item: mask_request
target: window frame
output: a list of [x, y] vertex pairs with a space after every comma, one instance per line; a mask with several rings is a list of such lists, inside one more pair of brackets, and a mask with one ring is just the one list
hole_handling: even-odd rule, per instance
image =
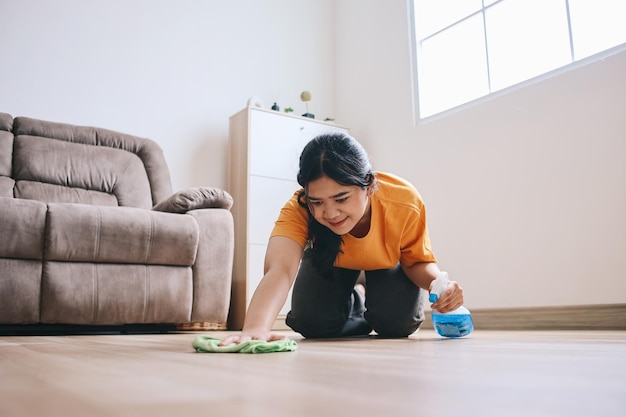
[[481, 9], [466, 16], [443, 28], [424, 37], [421, 41], [425, 40], [450, 28], [478, 14], [483, 14], [483, 35], [487, 59], [487, 70], [488, 92], [476, 98], [434, 113], [427, 116], [422, 116], [420, 110], [419, 63], [418, 43], [415, 13], [415, 0], [408, 0], [408, 10], [410, 51], [410, 62], [412, 97], [412, 112], [415, 125], [429, 122], [476, 105], [496, 98], [521, 88], [526, 87], [590, 64], [621, 52], [626, 51], [626, 42], [598, 52], [579, 59], [575, 59], [574, 38], [572, 31], [571, 19], [569, 7], [569, 0], [566, 0], [566, 7], [569, 44], [570, 62], [564, 65], [510, 85], [493, 91], [491, 80], [486, 30], [486, 22], [484, 16], [486, 10], [506, 0], [492, 0], [486, 7], [484, 1]]

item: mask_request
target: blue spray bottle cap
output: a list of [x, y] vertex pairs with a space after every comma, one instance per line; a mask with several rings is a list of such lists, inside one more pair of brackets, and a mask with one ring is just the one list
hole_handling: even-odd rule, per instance
[[447, 287], [449, 282], [448, 273], [442, 270], [437, 276], [432, 285], [431, 290], [429, 296], [429, 300], [432, 304], [436, 302]]

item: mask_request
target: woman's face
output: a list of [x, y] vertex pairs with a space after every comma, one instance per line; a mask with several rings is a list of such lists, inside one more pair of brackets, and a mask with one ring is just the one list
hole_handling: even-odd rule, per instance
[[318, 222], [327, 227], [337, 235], [343, 235], [355, 230], [368, 230], [370, 218], [369, 214], [370, 206], [369, 201], [370, 191], [357, 186], [348, 186], [340, 184], [326, 176], [324, 176], [316, 180], [309, 182], [306, 191], [306, 196], [310, 211]]

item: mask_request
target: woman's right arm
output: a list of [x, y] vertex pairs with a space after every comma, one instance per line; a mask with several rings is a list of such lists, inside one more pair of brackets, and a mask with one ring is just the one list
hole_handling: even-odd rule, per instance
[[273, 334], [271, 330], [276, 318], [285, 302], [296, 275], [301, 258], [303, 250], [299, 243], [289, 238], [281, 236], [274, 236], [269, 239], [265, 260], [264, 275], [253, 295], [248, 308], [241, 333], [224, 338], [220, 345], [227, 345], [233, 343], [241, 343], [250, 340], [261, 340], [268, 341], [284, 339], [285, 336]]

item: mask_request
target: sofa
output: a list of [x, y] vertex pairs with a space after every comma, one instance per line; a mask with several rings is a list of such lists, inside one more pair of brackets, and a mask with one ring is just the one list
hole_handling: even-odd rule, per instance
[[0, 113], [0, 326], [48, 325], [87, 326], [169, 325], [181, 329], [226, 329], [230, 301], [234, 242], [233, 218], [230, 211], [233, 202], [229, 193], [214, 187], [196, 187], [173, 192], [168, 168], [161, 148], [154, 141], [106, 129], [40, 120]]

